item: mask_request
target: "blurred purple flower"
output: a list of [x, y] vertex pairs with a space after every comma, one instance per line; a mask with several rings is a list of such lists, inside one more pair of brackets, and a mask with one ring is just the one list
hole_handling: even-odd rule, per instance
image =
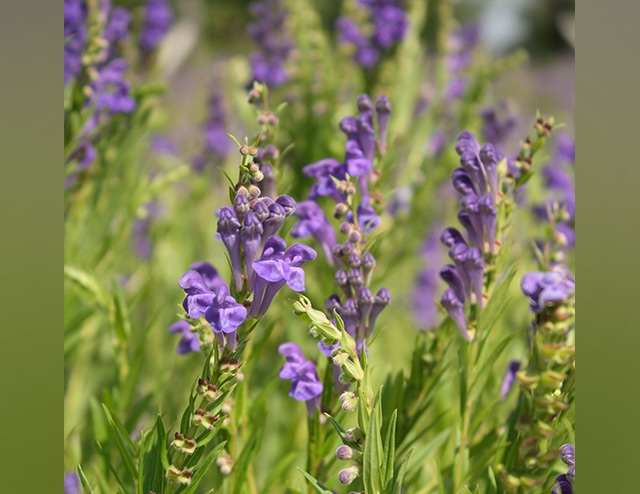
[[145, 5], [144, 14], [144, 22], [141, 34], [139, 40], [139, 45], [143, 52], [147, 53], [153, 51], [159, 44], [168, 31], [173, 20], [173, 12], [167, 0], [147, 0]]
[[503, 401], [512, 387], [514, 383], [516, 378], [516, 373], [520, 370], [521, 362], [517, 360], [512, 360], [507, 367], [503, 381], [500, 390], [500, 395]]
[[74, 471], [69, 471], [64, 474], [64, 494], [80, 494], [80, 484], [79, 479], [77, 475]]
[[332, 226], [329, 222], [320, 206], [313, 201], [309, 200], [298, 203], [295, 215], [301, 218], [294, 226], [291, 232], [292, 238], [303, 238], [311, 235], [320, 244], [325, 255], [329, 263], [334, 267], [339, 266], [339, 260], [333, 256], [332, 249], [337, 243], [336, 234]]
[[529, 273], [523, 276], [521, 286], [523, 292], [529, 301], [530, 305], [531, 311], [538, 313], [543, 312], [546, 308], [556, 306], [567, 300], [571, 296], [575, 293], [575, 281], [566, 277], [558, 271], [550, 271], [548, 272], [539, 272]]
[[64, 0], [64, 37], [65, 41], [64, 48], [64, 84], [66, 85], [69, 80], [78, 76], [82, 68], [82, 52], [87, 36], [86, 20], [87, 14], [87, 8], [84, 0]]
[[290, 77], [285, 67], [291, 52], [295, 46], [292, 39], [287, 34], [287, 20], [289, 13], [280, 0], [267, 0], [251, 4], [250, 9], [252, 14], [257, 18], [255, 22], [248, 24], [246, 29], [247, 33], [259, 48], [250, 55], [252, 76], [252, 81], [264, 83], [269, 87], [278, 87], [288, 82]]
[[177, 349], [177, 353], [183, 355], [192, 352], [200, 352], [200, 345], [198, 333], [191, 331], [191, 325], [186, 321], [180, 320], [170, 326], [169, 329], [170, 333], [175, 334], [182, 334], [182, 338], [179, 343]]

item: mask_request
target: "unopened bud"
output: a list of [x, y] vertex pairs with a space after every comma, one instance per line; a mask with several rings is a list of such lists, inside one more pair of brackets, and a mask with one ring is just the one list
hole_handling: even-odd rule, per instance
[[345, 392], [340, 396], [340, 400], [342, 404], [342, 409], [346, 412], [354, 411], [357, 405], [358, 399], [353, 392]]
[[346, 445], [341, 445], [343, 446], [338, 447], [336, 451], [336, 457], [340, 460], [349, 460], [354, 458], [355, 454], [354, 450], [350, 447]]
[[206, 392], [208, 384], [207, 380], [203, 379], [198, 379], [198, 384], [196, 388], [196, 392], [201, 395], [202, 395]]
[[351, 442], [355, 442], [359, 444], [362, 443], [363, 439], [364, 439], [364, 435], [361, 429], [357, 426], [356, 427], [349, 429], [345, 431], [345, 436], [347, 440]]
[[349, 235], [352, 229], [352, 225], [351, 224], [347, 222], [344, 222], [340, 224], [339, 230], [341, 234], [345, 235]]
[[338, 479], [341, 484], [347, 485], [351, 484], [355, 479], [359, 477], [360, 473], [359, 468], [355, 465], [342, 470], [338, 473]]
[[248, 189], [250, 197], [254, 198], [258, 198], [261, 194], [261, 189], [256, 186], [252, 184], [251, 183], [248, 187]]
[[334, 216], [337, 220], [338, 219], [342, 218], [349, 210], [349, 206], [345, 203], [338, 203], [335, 208], [334, 212]]
[[209, 384], [207, 390], [204, 395], [204, 396], [208, 401], [212, 401], [214, 400], [216, 396], [217, 388], [214, 384]]
[[239, 150], [240, 154], [244, 156], [249, 154], [249, 147], [246, 145], [242, 145]]
[[359, 243], [361, 240], [361, 235], [359, 231], [355, 230], [353, 230], [349, 235], [349, 241], [355, 244]]

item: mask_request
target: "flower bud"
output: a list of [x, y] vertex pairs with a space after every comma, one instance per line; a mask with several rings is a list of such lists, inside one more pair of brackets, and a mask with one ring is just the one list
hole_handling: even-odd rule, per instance
[[257, 156], [258, 152], [258, 149], [254, 147], [249, 147], [248, 149], [248, 153], [253, 157]]
[[342, 404], [342, 408], [345, 412], [349, 412], [354, 411], [357, 405], [358, 399], [353, 392], [344, 392], [340, 397], [340, 398]]
[[347, 240], [347, 241], [342, 244], [341, 246], [342, 252], [344, 256], [349, 256], [353, 251], [355, 247], [354, 246], [351, 242]]
[[353, 252], [349, 257], [348, 263], [351, 268], [356, 269], [360, 268], [362, 262], [360, 257], [357, 253]]
[[241, 155], [245, 156], [249, 154], [250, 150], [248, 146], [246, 145], [244, 145], [240, 147], [239, 151]]
[[202, 395], [206, 392], [208, 384], [207, 380], [203, 379], [198, 379], [198, 384], [196, 387], [196, 392], [201, 395]]
[[358, 426], [354, 427], [345, 431], [345, 436], [348, 441], [352, 442], [356, 442], [359, 444], [363, 442], [364, 436], [363, 432], [362, 431]]
[[205, 414], [207, 412], [203, 409], [197, 409], [194, 413], [192, 420], [194, 425], [197, 426], [201, 425]]
[[342, 257], [343, 257], [342, 247], [340, 244], [336, 244], [332, 247], [331, 251], [333, 256], [339, 259]]
[[349, 211], [349, 207], [348, 204], [344, 203], [338, 203], [335, 208], [334, 212], [334, 216], [336, 219], [340, 219]]
[[271, 126], [272, 126], [276, 125], [277, 121], [277, 119], [274, 113], [270, 111], [267, 115], [267, 124]]
[[207, 399], [207, 401], [213, 401], [216, 397], [217, 388], [214, 384], [209, 384], [207, 390], [204, 394], [205, 399]]
[[361, 235], [359, 231], [355, 230], [353, 230], [349, 235], [349, 241], [355, 244], [359, 243], [361, 240]]
[[341, 484], [347, 485], [351, 484], [355, 479], [359, 477], [360, 473], [359, 468], [355, 465], [342, 470], [338, 473], [338, 479]]
[[261, 189], [256, 186], [252, 184], [251, 183], [248, 187], [248, 189], [250, 197], [254, 198], [258, 198], [261, 194]]
[[361, 273], [359, 269], [352, 269], [349, 274], [348, 278], [349, 284], [354, 291], [354, 295], [358, 293], [360, 289], [364, 284], [364, 280]]
[[345, 235], [349, 235], [352, 229], [352, 225], [351, 224], [347, 222], [344, 222], [340, 224], [339, 230], [341, 234]]
[[342, 445], [336, 449], [336, 457], [340, 460], [349, 460], [354, 458], [355, 454], [354, 450], [350, 447], [346, 445]]
[[347, 272], [343, 269], [339, 269], [336, 273], [334, 277], [334, 281], [338, 287], [342, 289], [345, 294], [347, 298], [351, 298], [351, 289], [349, 285], [349, 280]]
[[269, 214], [269, 210], [267, 205], [262, 201], [256, 201], [253, 207], [253, 211], [259, 221], [264, 222], [268, 218]]

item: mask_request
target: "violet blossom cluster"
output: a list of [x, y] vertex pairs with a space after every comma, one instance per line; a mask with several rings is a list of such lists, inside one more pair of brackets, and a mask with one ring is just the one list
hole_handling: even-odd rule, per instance
[[[549, 193], [545, 204], [534, 206], [534, 211], [539, 218], [544, 221], [553, 221], [555, 229], [555, 239], [558, 247], [563, 248], [575, 246], [575, 184], [571, 171], [575, 164], [575, 142], [568, 136], [563, 134], [557, 137], [554, 159], [542, 169], [543, 182]], [[557, 214], [562, 207], [562, 215]]]
[[479, 307], [483, 307], [484, 259], [485, 251], [496, 254], [496, 224], [497, 212], [495, 206], [498, 195], [499, 182], [497, 168], [497, 159], [493, 146], [489, 144], [480, 145], [472, 133], [464, 130], [458, 137], [456, 151], [460, 158], [461, 167], [453, 171], [452, 178], [453, 186], [461, 196], [461, 209], [458, 215], [459, 222], [466, 229], [466, 238], [455, 228], [445, 228], [440, 237], [441, 242], [449, 248], [449, 256], [455, 265], [446, 265], [440, 272], [440, 276], [450, 286], [443, 293], [440, 303], [456, 324], [465, 340], [472, 341], [472, 336], [468, 331], [464, 309], [466, 301], [475, 302]]
[[173, 19], [173, 12], [167, 0], [147, 0], [144, 9], [144, 21], [138, 42], [143, 55], [147, 55], [157, 48], [160, 43], [169, 30]]
[[368, 25], [359, 25], [357, 21], [347, 16], [340, 17], [336, 22], [340, 43], [354, 50], [354, 60], [364, 68], [369, 68], [374, 66], [383, 54], [387, 53], [405, 38], [408, 25], [407, 17], [401, 0], [359, 0], [359, 4], [366, 9], [368, 17]]
[[419, 328], [424, 331], [432, 329], [436, 327], [438, 320], [437, 308], [433, 302], [437, 297], [436, 292], [439, 285], [439, 260], [441, 256], [439, 239], [440, 229], [437, 225], [430, 229], [421, 250], [421, 256], [423, 260], [424, 267], [419, 274], [413, 292], [413, 311], [414, 319]]
[[64, 37], [65, 41], [64, 50], [64, 84], [66, 85], [71, 78], [75, 78], [79, 76], [82, 69], [82, 55], [83, 49], [87, 36], [87, 29], [86, 25], [87, 11], [86, 3], [82, 0], [64, 0]]
[[529, 273], [523, 276], [521, 284], [522, 290], [529, 302], [531, 311], [539, 314], [549, 309], [552, 309], [562, 304], [573, 296], [575, 292], [575, 281], [566, 274], [558, 270], [553, 271]]
[[202, 152], [193, 160], [193, 168], [200, 173], [204, 168], [209, 158], [218, 160], [228, 156], [230, 141], [226, 131], [227, 126], [225, 109], [223, 96], [217, 84], [209, 95], [207, 119], [204, 124], [204, 143]]
[[468, 83], [465, 73], [471, 63], [472, 59], [471, 53], [478, 41], [479, 35], [479, 27], [475, 24], [468, 24], [451, 34], [448, 41], [449, 47], [445, 62], [447, 72], [450, 76], [444, 91], [444, 97], [446, 101], [458, 100], [462, 98], [468, 89]]
[[315, 408], [319, 408], [323, 385], [319, 380], [315, 363], [305, 359], [304, 354], [300, 347], [294, 343], [290, 342], [280, 345], [278, 350], [279, 354], [285, 357], [286, 361], [285, 365], [281, 369], [278, 377], [282, 379], [291, 380], [291, 386], [289, 395], [298, 401], [302, 401], [306, 403], [307, 409], [310, 416], [313, 417]]
[[575, 480], [575, 450], [573, 444], [565, 444], [560, 449], [560, 456], [562, 460], [569, 468], [566, 474], [562, 474], [556, 477], [551, 493], [552, 494], [573, 494], [573, 484]]
[[[86, 107], [94, 106], [95, 110], [80, 132], [80, 142], [77, 149], [72, 153], [70, 159], [77, 161], [77, 171], [81, 171], [89, 167], [97, 157], [97, 152], [94, 146], [96, 136], [94, 132], [97, 127], [116, 115], [132, 113], [136, 107], [136, 102], [131, 93], [131, 86], [126, 77], [128, 62], [119, 56], [119, 44], [128, 38], [131, 15], [128, 10], [121, 7], [111, 8], [110, 2], [104, 0], [100, 5], [99, 16], [102, 30], [97, 37], [102, 41], [97, 44], [98, 51], [93, 50], [87, 70], [89, 82], [85, 89], [87, 97], [84, 103]], [[85, 2], [70, 1], [64, 2], [65, 16], [65, 37], [72, 36], [71, 41], [65, 45], [65, 84], [71, 77], [80, 78], [83, 69], [81, 59], [87, 44], [87, 7]], [[71, 185], [77, 176], [67, 177], [66, 185]]]
[[[344, 159], [341, 163], [333, 158], [326, 158], [306, 166], [302, 170], [304, 175], [317, 179], [309, 191], [309, 199], [316, 200], [327, 195], [337, 203], [334, 213], [335, 218], [346, 217], [350, 223], [354, 224], [354, 215], [348, 203], [349, 197], [355, 194], [354, 184], [348, 184], [348, 177], [356, 179], [361, 202], [357, 206], [355, 213], [358, 224], [353, 226], [368, 232], [377, 226], [380, 220], [373, 207], [368, 187], [375, 179], [373, 166], [376, 150], [384, 152], [386, 148], [388, 125], [391, 113], [391, 105], [386, 95], [381, 95], [374, 106], [368, 95], [362, 93], [357, 100], [359, 112], [358, 117], [348, 116], [340, 120], [340, 129], [347, 136]], [[341, 252], [332, 245], [333, 235], [323, 242], [323, 249], [326, 253], [331, 248], [340, 257], [349, 255], [353, 241], [344, 244]], [[300, 216], [302, 220], [313, 220], [315, 225], [323, 223], [311, 209], [301, 212], [309, 216]], [[376, 116], [378, 133], [374, 129], [374, 112]], [[332, 258], [328, 256], [329, 262], [335, 264]]]
[[272, 88], [281, 86], [290, 80], [290, 76], [285, 66], [295, 45], [293, 41], [287, 34], [287, 19], [289, 14], [280, 0], [266, 0], [251, 4], [250, 9], [252, 14], [257, 18], [255, 22], [248, 24], [246, 30], [248, 35], [257, 44], [257, 49], [250, 56], [252, 82], [255, 81], [263, 83]]
[[[233, 205], [222, 207], [218, 212], [218, 234], [228, 253], [232, 270], [232, 287], [227, 286], [211, 265], [199, 263], [181, 278], [179, 284], [186, 294], [183, 306], [190, 320], [205, 317], [219, 343], [234, 350], [237, 344], [237, 329], [248, 317], [258, 319], [263, 317], [277, 293], [286, 285], [298, 292], [305, 291], [305, 274], [301, 266], [307, 261], [315, 259], [317, 253], [311, 248], [302, 244], [295, 244], [288, 247], [285, 241], [277, 235], [286, 218], [296, 211], [296, 203], [290, 196], [281, 195], [274, 200], [269, 197], [258, 197], [261, 191], [251, 184], [248, 188], [240, 186]], [[194, 330], [189, 323], [189, 329], [183, 324], [179, 327], [172, 327], [173, 332], [183, 332], [183, 338], [192, 342], [185, 342], [183, 348], [197, 350], [193, 336], [189, 336]], [[236, 297], [230, 293], [233, 289], [238, 296], [247, 297], [253, 293], [253, 299], [245, 304], [238, 303]]]

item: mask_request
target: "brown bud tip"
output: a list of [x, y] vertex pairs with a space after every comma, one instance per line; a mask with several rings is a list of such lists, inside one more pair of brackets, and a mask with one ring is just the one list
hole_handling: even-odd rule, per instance
[[175, 438], [176, 440], [180, 440], [184, 439], [184, 435], [178, 432], [175, 433]]
[[206, 386], [208, 385], [208, 381], [204, 379], [198, 379], [198, 385], [202, 386]]
[[529, 164], [533, 163], [532, 162], [532, 159], [529, 157], [528, 157], [524, 160]]
[[196, 416], [197, 415], [203, 415], [207, 412], [203, 409], [200, 408], [195, 411]]
[[194, 440], [186, 439], [184, 441], [185, 445], [189, 446], [190, 447], [195, 447], [196, 443]]
[[208, 389], [215, 392], [216, 390], [217, 392], [217, 388], [216, 385], [212, 384], [209, 384], [208, 387]]
[[223, 365], [228, 365], [230, 360], [229, 357], [222, 357], [224, 358], [220, 359], [220, 364]]
[[543, 118], [541, 117], [540, 117], [536, 120], [536, 124], [537, 123], [542, 125], [544, 122]]

